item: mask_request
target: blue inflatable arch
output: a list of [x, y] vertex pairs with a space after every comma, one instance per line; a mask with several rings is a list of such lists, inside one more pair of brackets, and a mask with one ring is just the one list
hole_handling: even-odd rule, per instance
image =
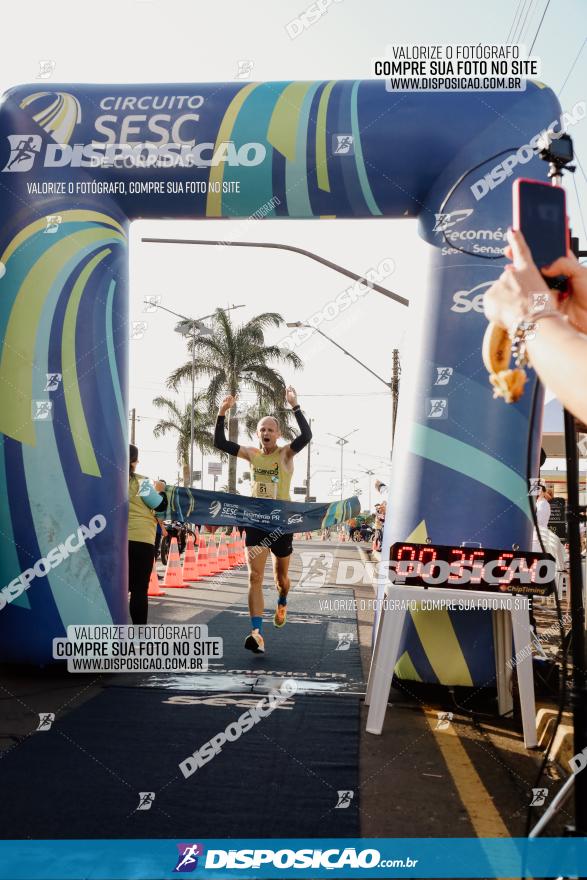
[[[0, 475], [0, 660], [45, 663], [51, 659], [51, 643], [68, 625], [127, 622], [128, 353], [127, 240], [129, 221], [140, 218], [241, 218], [269, 205], [267, 216], [289, 218], [419, 218], [420, 234], [430, 246], [428, 290], [415, 292], [410, 349], [418, 354], [404, 370], [396, 440], [390, 540], [478, 541], [487, 546], [529, 546], [531, 528], [525, 474], [530, 392], [515, 407], [494, 401], [479, 354], [485, 323], [477, 296], [501, 272], [499, 253], [511, 215], [510, 179], [480, 198], [472, 185], [504, 158], [557, 118], [561, 110], [551, 90], [531, 82], [525, 92], [390, 94], [382, 81], [303, 82], [158, 85], [109, 85], [19, 86], [6, 93], [0, 106], [0, 259], [6, 270], [0, 280]], [[487, 613], [434, 613], [433, 619], [415, 615], [408, 626], [399, 670], [403, 677], [457, 684], [483, 684], [494, 678], [491, 622]], [[544, 178], [543, 162], [533, 160], [522, 168], [525, 176]], [[441, 417], [430, 418], [430, 399], [448, 400]], [[446, 196], [460, 176], [479, 163], [482, 167], [464, 178], [443, 207]], [[438, 386], [438, 368], [450, 368], [448, 384]], [[155, 181], [169, 183], [170, 192], [150, 192]], [[342, 134], [351, 148], [336, 151]], [[532, 454], [537, 460], [539, 435], [535, 434]]]

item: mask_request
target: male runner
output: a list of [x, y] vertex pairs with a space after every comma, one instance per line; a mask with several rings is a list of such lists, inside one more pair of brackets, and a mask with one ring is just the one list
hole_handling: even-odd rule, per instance
[[[280, 436], [279, 423], [274, 417], [266, 416], [259, 421], [256, 432], [259, 442], [259, 448], [242, 446], [225, 438], [225, 414], [236, 402], [235, 396], [227, 396], [220, 406], [215, 429], [214, 444], [218, 449], [248, 461], [251, 466], [251, 495], [255, 497], [288, 500], [293, 470], [293, 457], [307, 445], [312, 437], [311, 430], [298, 404], [296, 392], [292, 386], [287, 386], [285, 398], [292, 408], [301, 433], [290, 444], [278, 446], [277, 441]], [[263, 596], [263, 583], [265, 566], [269, 551], [273, 556], [274, 581], [279, 594], [273, 622], [278, 629], [286, 625], [287, 595], [290, 589], [289, 568], [293, 538], [292, 533], [276, 535], [256, 528], [246, 527], [246, 554], [249, 576], [249, 589], [248, 600], [252, 631], [245, 641], [245, 647], [255, 653], [264, 653], [263, 622], [264, 603]]]

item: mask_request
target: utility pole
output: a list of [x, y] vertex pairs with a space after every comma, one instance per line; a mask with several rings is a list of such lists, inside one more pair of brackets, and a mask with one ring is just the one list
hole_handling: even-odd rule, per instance
[[346, 435], [342, 436], [333, 434], [329, 432], [329, 436], [335, 437], [337, 443], [340, 447], [340, 500], [343, 501], [343, 460], [344, 446], [349, 442], [347, 438], [357, 431], [359, 429], [354, 429]]
[[369, 490], [369, 512], [371, 512], [372, 496], [372, 489], [371, 480], [370, 478], [376, 473], [372, 470], [367, 470], [364, 472], [369, 478], [368, 482]]
[[[311, 475], [310, 471], [311, 451], [311, 439], [308, 444], [307, 457], [307, 465], [306, 488], [306, 502], [309, 502], [310, 494], [311, 496], [310, 485]], [[310, 433], [311, 431], [312, 419], [309, 419]]]
[[136, 445], [135, 441], [136, 439], [136, 409], [132, 408], [130, 413], [131, 419], [131, 438], [130, 440], [131, 444]]
[[393, 349], [392, 380], [391, 379], [392, 402], [392, 449], [393, 447], [395, 434], [397, 414], [399, 395], [399, 385], [401, 373], [401, 368], [398, 349]]

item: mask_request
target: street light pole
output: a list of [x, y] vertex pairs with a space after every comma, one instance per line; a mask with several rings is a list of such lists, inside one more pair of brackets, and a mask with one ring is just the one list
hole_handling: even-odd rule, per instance
[[374, 476], [375, 472], [371, 470], [367, 470], [363, 472], [369, 477], [368, 483], [369, 489], [369, 512], [371, 512], [372, 495], [371, 493], [372, 489], [371, 485], [371, 481], [370, 477]]
[[287, 322], [286, 326], [290, 327], [312, 329], [323, 337], [366, 370], [373, 376], [385, 385], [388, 390], [392, 390], [392, 383], [386, 381], [358, 358], [318, 328], [299, 321], [297, 322]]
[[344, 446], [349, 442], [347, 438], [357, 431], [359, 429], [354, 429], [346, 435], [342, 436], [334, 434], [328, 432], [330, 437], [331, 436], [335, 437], [338, 445], [340, 445], [341, 452], [340, 453], [340, 500], [343, 501], [343, 460]]

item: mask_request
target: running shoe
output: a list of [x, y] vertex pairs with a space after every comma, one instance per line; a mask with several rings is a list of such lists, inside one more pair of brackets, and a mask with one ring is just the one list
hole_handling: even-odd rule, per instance
[[265, 653], [264, 640], [258, 630], [253, 630], [247, 637], [244, 644], [245, 648], [254, 652], [255, 653]]
[[278, 604], [275, 612], [273, 622], [275, 627], [281, 628], [285, 625], [287, 616], [287, 605]]

